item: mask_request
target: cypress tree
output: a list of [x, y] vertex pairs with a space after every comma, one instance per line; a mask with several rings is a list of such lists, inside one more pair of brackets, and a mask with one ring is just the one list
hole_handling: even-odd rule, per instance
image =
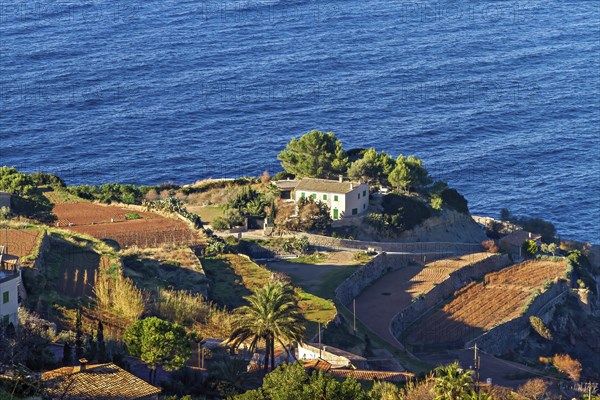
[[94, 360], [96, 360], [98, 347], [97, 348], [97, 343], [94, 339], [94, 338], [93, 334], [89, 334], [87, 338], [87, 348], [86, 357], [90, 363]]
[[102, 321], [99, 320], [98, 323], [96, 338], [98, 347], [98, 361], [101, 363], [107, 362], [108, 358], [106, 350], [106, 345], [104, 339], [103, 330], [103, 326]]
[[83, 358], [84, 354], [84, 346], [82, 326], [82, 321], [81, 310], [78, 308], [76, 316], [76, 331], [75, 348], [75, 352], [77, 360]]
[[62, 362], [63, 366], [67, 366], [71, 365], [73, 361], [72, 356], [72, 348], [71, 344], [68, 340], [64, 345], [63, 350], [63, 357]]

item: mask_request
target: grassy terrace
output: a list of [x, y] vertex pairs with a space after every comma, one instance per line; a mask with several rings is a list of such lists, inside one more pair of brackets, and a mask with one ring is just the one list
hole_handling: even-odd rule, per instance
[[198, 294], [205, 293], [208, 280], [204, 274], [200, 264], [190, 248], [186, 247], [176, 248], [165, 247], [165, 248], [130, 249], [122, 251], [123, 259], [123, 275], [133, 279], [137, 286], [152, 292], [162, 289], [170, 289], [183, 290]]
[[[244, 296], [248, 296], [254, 288], [263, 286], [269, 281], [273, 271], [286, 272], [285, 264], [294, 267], [306, 267], [321, 268], [324, 272], [329, 266], [320, 266], [281, 262], [276, 268], [260, 266], [243, 256], [230, 254], [203, 258], [202, 263], [207, 276], [211, 282], [210, 298], [216, 302], [231, 309], [245, 304]], [[308, 322], [307, 327], [307, 336], [311, 337], [317, 332], [316, 327], [318, 323], [327, 323], [335, 317], [336, 309], [333, 300], [333, 289], [348, 275], [353, 272], [355, 268], [335, 266], [336, 270], [308, 279], [311, 273], [290, 275], [298, 296], [299, 304]], [[322, 276], [326, 277], [322, 283], [318, 282]]]
[[211, 224], [215, 219], [224, 215], [224, 206], [207, 206], [187, 205], [188, 211], [198, 214], [201, 218], [203, 222]]

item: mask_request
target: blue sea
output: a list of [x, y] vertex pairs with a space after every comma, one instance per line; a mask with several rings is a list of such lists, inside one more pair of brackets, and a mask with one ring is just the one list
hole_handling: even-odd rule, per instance
[[600, 3], [596, 1], [456, 1], [331, 0], [315, 1], [180, 1], [168, 0], [122, 1], [0, 1], [0, 162], [31, 172], [41, 170], [62, 175], [70, 185], [115, 181], [141, 184], [186, 183], [209, 177], [253, 175], [281, 170], [276, 158], [289, 139], [314, 129], [335, 132], [347, 148], [374, 146], [391, 154], [418, 155], [435, 178], [447, 181], [467, 197], [472, 213], [496, 216], [504, 206], [517, 214], [542, 217], [555, 223], [562, 237], [600, 243]]

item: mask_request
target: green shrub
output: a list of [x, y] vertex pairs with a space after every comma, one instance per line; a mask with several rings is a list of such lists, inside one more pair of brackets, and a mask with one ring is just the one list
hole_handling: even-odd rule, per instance
[[143, 201], [143, 204], [150, 209], [152, 209], [166, 212], [178, 214], [186, 219], [191, 222], [196, 229], [200, 229], [202, 226], [202, 222], [200, 216], [194, 213], [189, 212], [186, 208], [181, 200], [175, 197], [167, 197], [169, 198], [150, 201]]
[[530, 316], [529, 320], [532, 327], [540, 336], [548, 340], [552, 340], [553, 338], [551, 331], [549, 329], [539, 317], [535, 316]]
[[454, 189], [445, 189], [442, 193], [442, 198], [444, 203], [455, 210], [461, 213], [469, 214], [468, 203], [466, 199], [459, 193]]
[[159, 317], [166, 320], [180, 324], [190, 324], [195, 322], [204, 321], [209, 315], [211, 307], [210, 303], [207, 303], [201, 295], [177, 290], [160, 290], [159, 297], [157, 303], [157, 309]]
[[531, 256], [535, 255], [538, 251], [539, 249], [537, 243], [533, 240], [529, 239], [531, 240], [525, 240], [522, 245], [522, 247], [523, 253]]
[[227, 219], [223, 217], [217, 217], [212, 221], [211, 225], [214, 230], [219, 231], [223, 231], [229, 229], [230, 227], [229, 223]]
[[430, 201], [430, 205], [433, 210], [440, 211], [442, 210], [442, 206], [443, 202], [441, 195], [437, 194], [433, 194], [431, 197]]
[[91, 185], [71, 186], [66, 189], [73, 195], [89, 200], [94, 200], [109, 204], [114, 202], [118, 202], [128, 204], [141, 204], [144, 196], [149, 190], [149, 187], [140, 187], [130, 184], [108, 183], [107, 184], [97, 185], [89, 186]]
[[375, 218], [382, 219], [384, 225], [388, 225], [393, 229], [397, 231], [402, 231], [411, 229], [418, 225], [431, 216], [431, 209], [423, 202], [415, 198], [398, 194], [392, 193], [383, 197], [382, 204], [384, 211], [384, 216]]

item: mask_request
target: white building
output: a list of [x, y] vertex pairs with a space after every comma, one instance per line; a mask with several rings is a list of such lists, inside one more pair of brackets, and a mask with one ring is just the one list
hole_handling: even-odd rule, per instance
[[323, 360], [332, 365], [331, 368], [357, 368], [359, 369], [368, 367], [366, 358], [331, 346], [321, 345], [314, 343], [299, 343], [297, 351], [297, 358], [301, 361], [306, 361], [318, 359]]
[[10, 211], [11, 207], [11, 202], [12, 194], [7, 192], [0, 192], [0, 208], [7, 207]]
[[0, 323], [7, 325], [11, 323], [16, 329], [18, 326], [18, 287], [21, 281], [18, 257], [4, 253], [4, 246], [0, 246]]
[[343, 181], [341, 176], [338, 180], [332, 180], [309, 178], [303, 178], [296, 185], [293, 198], [297, 202], [302, 198], [311, 198], [317, 201], [324, 202], [329, 206], [332, 219], [337, 220], [344, 218], [342, 217], [361, 215], [368, 212], [369, 204], [369, 185], [357, 182]]

